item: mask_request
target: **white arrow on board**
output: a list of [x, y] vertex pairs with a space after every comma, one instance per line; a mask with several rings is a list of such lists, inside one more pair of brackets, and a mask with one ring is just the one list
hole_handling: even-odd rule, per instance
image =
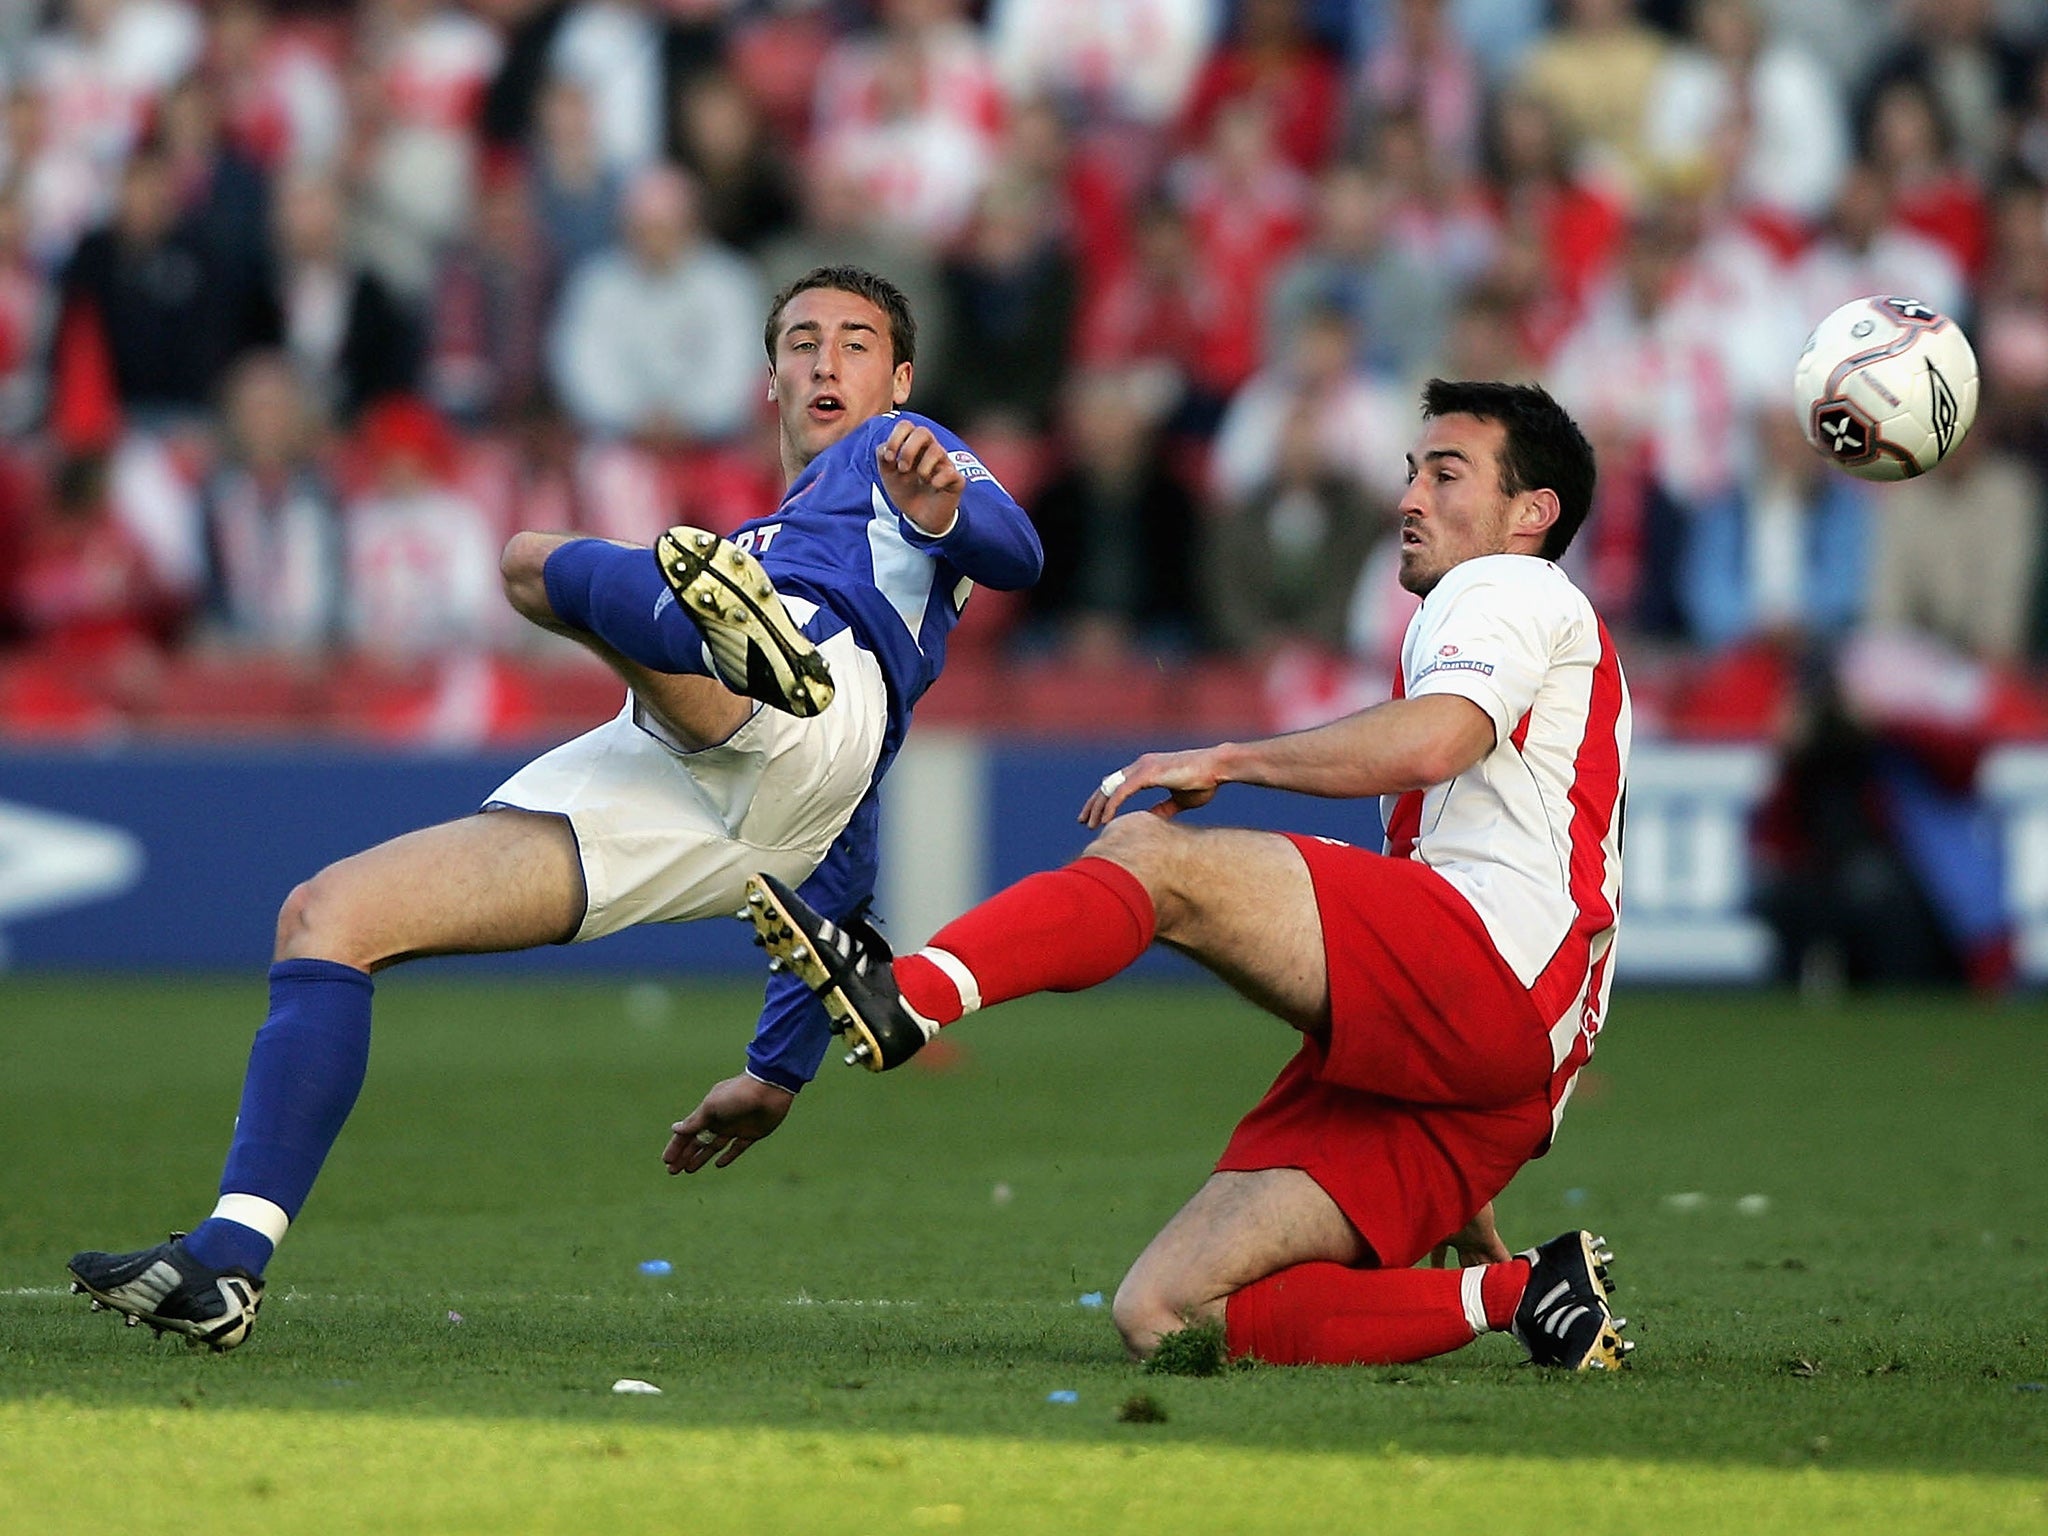
[[0, 924], [124, 893], [138, 884], [146, 862], [142, 842], [127, 830], [14, 803], [0, 802]]

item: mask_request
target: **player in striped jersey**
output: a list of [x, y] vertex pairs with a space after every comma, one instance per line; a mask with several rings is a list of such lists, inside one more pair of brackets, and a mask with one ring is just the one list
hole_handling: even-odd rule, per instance
[[[1512, 1330], [1537, 1362], [1577, 1369], [1619, 1366], [1629, 1349], [1610, 1310], [1602, 1240], [1574, 1231], [1513, 1257], [1496, 1234], [1490, 1203], [1524, 1162], [1542, 1153], [1606, 1016], [1619, 903], [1620, 809], [1630, 741], [1628, 692], [1605, 627], [1556, 562], [1589, 512], [1594, 480], [1593, 452], [1572, 420], [1541, 388], [1432, 380], [1401, 510], [1401, 582], [1425, 599], [1405, 637], [1397, 698], [1329, 725], [1263, 741], [1141, 757], [1105, 778], [1080, 815], [1100, 836], [1073, 865], [1025, 879], [942, 929], [922, 952], [896, 960], [817, 915], [771, 875], [749, 887], [753, 919], [772, 955], [815, 987], [865, 1065], [892, 1067], [964, 1013], [1029, 992], [1090, 987], [1126, 967], [1155, 939], [1191, 955], [1303, 1034], [1299, 1052], [1233, 1135], [1212, 1177], [1149, 1245], [1118, 1290], [1114, 1315], [1131, 1351], [1144, 1357], [1191, 1324], [1220, 1324], [1229, 1351], [1275, 1363], [1394, 1363], [1445, 1353], [1490, 1330]], [[1327, 796], [1380, 796], [1387, 839], [1381, 854], [1318, 838], [1190, 827], [1176, 819], [1234, 781]], [[1462, 1270], [1411, 1268], [1427, 1254], [1455, 1246]], [[1135, 793], [1167, 790], [1150, 814], [1118, 815]]]

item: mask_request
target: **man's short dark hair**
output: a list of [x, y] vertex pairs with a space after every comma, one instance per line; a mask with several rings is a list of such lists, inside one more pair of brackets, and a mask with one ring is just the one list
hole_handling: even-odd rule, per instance
[[1591, 508], [1596, 474], [1594, 451], [1579, 426], [1544, 389], [1536, 385], [1432, 379], [1424, 387], [1422, 407], [1426, 420], [1458, 413], [1501, 423], [1506, 432], [1501, 458], [1501, 491], [1508, 497], [1536, 489], [1551, 489], [1559, 498], [1560, 510], [1539, 551], [1543, 558], [1555, 560], [1568, 548]]
[[850, 265], [820, 266], [791, 281], [775, 296], [764, 329], [764, 346], [772, 365], [775, 359], [784, 308], [799, 294], [816, 289], [842, 291], [867, 299], [881, 309], [888, 318], [892, 351], [892, 365], [914, 361], [917, 326], [907, 297], [894, 283], [874, 272]]

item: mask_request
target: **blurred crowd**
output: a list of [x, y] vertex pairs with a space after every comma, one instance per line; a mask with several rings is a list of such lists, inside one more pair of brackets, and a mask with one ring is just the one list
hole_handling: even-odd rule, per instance
[[[2000, 982], [2012, 973], [1996, 835], [1973, 791], [1987, 743], [2048, 733], [2048, 9], [2035, 0], [8, 0], [0, 0], [0, 735], [121, 729], [138, 719], [324, 720], [351, 708], [386, 735], [451, 741], [514, 734], [617, 701], [601, 667], [516, 620], [498, 595], [497, 551], [522, 526], [646, 540], [678, 520], [726, 529], [773, 508], [781, 488], [759, 336], [769, 294], [816, 263], [857, 262], [896, 279], [921, 317], [913, 404], [966, 435], [1043, 531], [1046, 579], [1021, 600], [976, 599], [933, 709], [1003, 722], [1222, 729], [1304, 723], [1383, 696], [1408, 614], [1390, 534], [1425, 377], [1542, 379], [1587, 426], [1601, 454], [1599, 504], [1569, 563], [1622, 641], [1643, 734], [1775, 736], [1781, 767], [1758, 824], [1756, 901], [1778, 930], [1785, 973]], [[1789, 394], [1794, 356], [1821, 315], [1866, 293], [1909, 294], [1963, 321], [1984, 371], [1977, 429], [1938, 475], [1878, 489], [1833, 472], [1802, 443]]]
[[[1600, 504], [1572, 563], [1647, 681], [1666, 657], [1710, 680], [1669, 704], [1707, 719], [1742, 686], [1745, 650], [1903, 633], [2019, 680], [2048, 650], [2041, 548], [2048, 423], [2048, 9], [2019, 0], [447, 0], [0, 0], [0, 660], [220, 650], [306, 656], [502, 654], [537, 645], [496, 595], [496, 551], [517, 527], [570, 528], [641, 541], [677, 520], [726, 528], [772, 507], [780, 489], [759, 333], [768, 294], [819, 261], [858, 261], [898, 280], [922, 319], [914, 404], [962, 432], [1039, 521], [1049, 556], [1043, 585], [968, 629], [987, 653], [1101, 664], [1226, 656], [1261, 664], [1310, 714], [1382, 681], [1408, 613], [1388, 536], [1421, 380], [1433, 374], [1543, 379], [1590, 429], [1602, 456]], [[1938, 476], [1881, 492], [1829, 471], [1799, 439], [1788, 382], [1805, 331], [1836, 304], [1871, 291], [1915, 295], [1965, 322], [1985, 372], [1978, 429]]]

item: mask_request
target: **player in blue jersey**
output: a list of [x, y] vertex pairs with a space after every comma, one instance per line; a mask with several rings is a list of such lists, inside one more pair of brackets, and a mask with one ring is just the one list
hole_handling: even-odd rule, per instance
[[[224, 1350], [246, 1339], [262, 1297], [264, 1268], [309, 1191], [365, 1079], [374, 972], [418, 955], [501, 951], [595, 938], [635, 924], [734, 914], [750, 873], [770, 869], [838, 920], [859, 922], [877, 878], [878, 786], [908, 730], [912, 708], [942, 668], [948, 636], [974, 583], [1010, 590], [1037, 580], [1042, 553], [1028, 518], [961, 441], [935, 423], [903, 411], [912, 383], [916, 326], [900, 290], [856, 268], [819, 268], [777, 295], [764, 334], [788, 488], [778, 509], [723, 539], [699, 529], [672, 529], [652, 551], [590, 538], [522, 532], [505, 549], [506, 597], [528, 619], [586, 643], [625, 679], [629, 696], [618, 718], [538, 758], [497, 789], [478, 813], [405, 835], [329, 867], [290, 893], [280, 913], [267, 1019], [256, 1035], [217, 1206], [191, 1233], [134, 1253], [80, 1252], [70, 1263], [75, 1288], [137, 1322]], [[744, 1072], [716, 1085], [673, 1129], [663, 1156], [672, 1173], [728, 1162], [778, 1125], [831, 1039], [826, 1014], [799, 979], [773, 974]]]

